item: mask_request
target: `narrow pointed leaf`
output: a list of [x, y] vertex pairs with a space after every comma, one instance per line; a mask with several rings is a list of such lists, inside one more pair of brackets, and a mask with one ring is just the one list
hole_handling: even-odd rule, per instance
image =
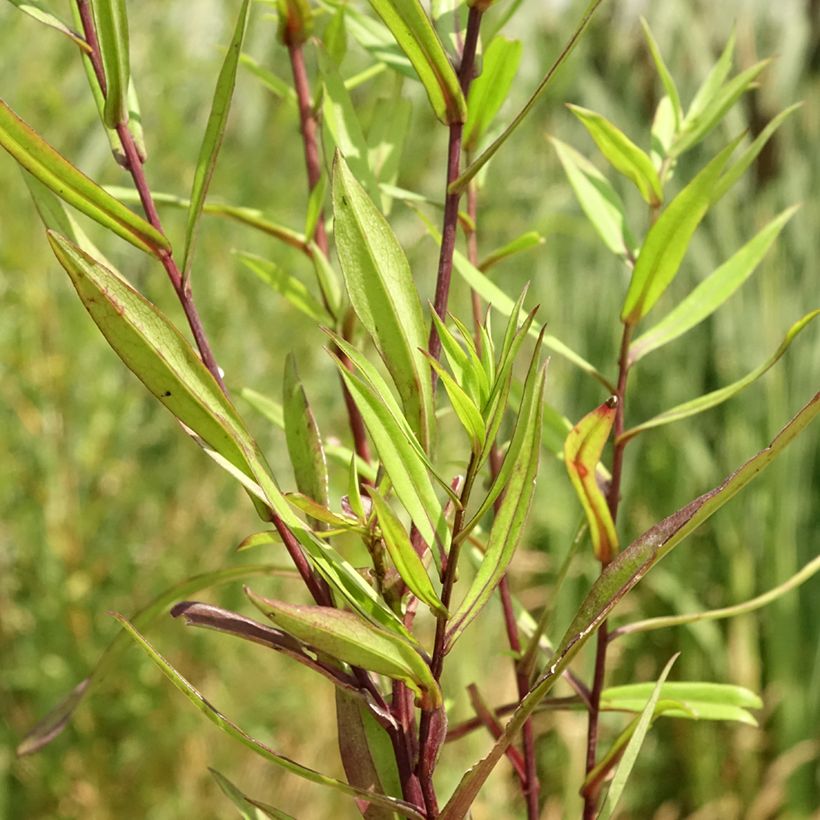
[[662, 185], [668, 177], [672, 167], [668, 162], [668, 153], [676, 133], [676, 126], [671, 102], [669, 96], [663, 96], [657, 105], [651, 129], [651, 144], [650, 157], [659, 175], [664, 171], [661, 181]]
[[717, 487], [696, 499], [649, 530], [615, 558], [604, 570], [589, 592], [542, 675], [508, 721], [501, 736], [487, 755], [466, 772], [440, 815], [441, 820], [462, 820], [482, 787], [509, 745], [572, 660], [614, 608], [653, 566], [755, 478], [811, 423], [820, 410], [820, 392], [791, 419], [769, 446], [750, 459]]
[[[126, 632], [121, 630], [100, 656], [88, 677], [82, 681], [55, 707], [26, 734], [16, 750], [18, 757], [35, 753], [59, 736], [68, 724], [78, 706], [97, 689], [99, 685], [112, 670], [119, 668], [121, 655], [131, 644]], [[158, 617], [165, 614], [171, 604], [180, 599], [228, 583], [262, 575], [292, 577], [296, 574], [294, 570], [269, 564], [255, 564], [224, 568], [216, 571], [193, 576], [163, 591], [144, 607], [133, 614], [129, 620], [137, 627], [144, 630], [154, 623]]]
[[422, 561], [412, 545], [406, 530], [385, 499], [373, 488], [369, 488], [369, 494], [374, 506], [384, 542], [393, 564], [404, 582], [414, 595], [431, 609], [434, 614], [447, 614], [444, 606], [436, 593]]
[[396, 185], [401, 167], [403, 153], [407, 137], [410, 132], [410, 122], [413, 109], [412, 103], [397, 92], [382, 103], [385, 107], [383, 116], [376, 118], [368, 133], [369, 162], [379, 181], [380, 198], [383, 214], [389, 216], [394, 197], [382, 186]]
[[209, 115], [195, 170], [186, 227], [182, 269], [183, 279], [187, 280], [190, 275], [194, 249], [196, 242], [203, 208], [223, 140], [231, 105], [236, 79], [237, 68], [247, 24], [251, 0], [242, 0], [234, 31], [225, 56], [217, 81]]
[[496, 515], [490, 533], [484, 557], [468, 590], [449, 623], [446, 646], [448, 652], [462, 633], [486, 604], [510, 563], [523, 533], [534, 493], [540, 454], [540, 431], [546, 371], [545, 365], [539, 372], [536, 387], [532, 394], [533, 407], [528, 414], [528, 420], [518, 461], [514, 466], [506, 487], [504, 498]]
[[365, 532], [358, 519], [348, 515], [336, 513], [324, 506], [320, 505], [308, 496], [298, 493], [287, 493], [286, 498], [290, 503], [316, 520], [330, 525], [339, 530], [358, 530]]
[[383, 64], [388, 66], [399, 75], [418, 81], [419, 77], [410, 61], [403, 50], [399, 47], [389, 29], [379, 21], [348, 4], [346, 8], [346, 20], [348, 32], [373, 58]]
[[126, 4], [125, 0], [100, 0], [92, 5], [94, 13], [107, 87], [105, 98], [104, 121], [107, 126], [113, 128], [128, 121], [127, 93], [130, 75], [129, 38]]
[[625, 258], [634, 254], [636, 242], [627, 224], [624, 205], [612, 185], [600, 171], [582, 155], [566, 144], [554, 138], [550, 138], [561, 162], [568, 179], [585, 214], [607, 247], [615, 254]]
[[431, 382], [428, 369], [421, 350], [426, 348], [426, 334], [417, 290], [406, 257], [389, 225], [351, 173], [343, 158], [337, 154], [333, 168], [333, 199], [336, 244], [349, 296], [354, 309], [376, 345], [395, 383], [403, 402], [408, 419], [425, 451], [429, 447], [434, 419]]
[[275, 96], [284, 101], [295, 105], [297, 101], [296, 93], [293, 86], [268, 69], [260, 65], [253, 57], [246, 53], [242, 53], [239, 59], [239, 63], [261, 82], [263, 86]]
[[682, 335], [709, 316], [730, 298], [739, 287], [749, 278], [763, 258], [785, 225], [797, 210], [799, 205], [786, 210], [764, 227], [758, 234], [704, 280], [660, 322], [632, 342], [629, 351], [629, 361], [632, 365], [650, 352], [666, 344]]
[[58, 31], [70, 39], [86, 53], [90, 53], [91, 49], [83, 36], [73, 30], [56, 16], [41, 3], [36, 0], [8, 0], [15, 6], [24, 13], [44, 24]]
[[527, 231], [506, 244], [494, 250], [481, 260], [478, 267], [481, 271], [485, 272], [491, 267], [512, 256], [537, 247], [544, 244], [545, 240], [543, 236], [536, 231]]
[[305, 221], [305, 236], [308, 242], [313, 240], [320, 220], [323, 218], [328, 179], [326, 174], [322, 173], [317, 183], [310, 193], [307, 206]]
[[690, 122], [700, 115], [703, 111], [714, 99], [722, 87], [732, 67], [736, 40], [736, 31], [734, 27], [719, 59], [714, 65], [694, 96], [686, 113], [686, 121]]
[[425, 89], [434, 112], [443, 123], [448, 124], [465, 121], [467, 114], [467, 106], [456, 74], [424, 8], [418, 0], [370, 0], [371, 6], [391, 32], [397, 43], [410, 61]]
[[221, 790], [235, 806], [244, 820], [262, 820], [266, 817], [276, 820], [296, 820], [290, 816], [270, 806], [264, 809], [260, 806], [251, 802], [231, 781], [215, 769], [209, 767], [209, 771]]
[[148, 642], [142, 634], [121, 615], [114, 613], [114, 617], [120, 623], [130, 636], [146, 653], [154, 663], [179, 691], [216, 726], [229, 736], [262, 757], [309, 781], [329, 787], [355, 797], [363, 796], [372, 802], [381, 804], [407, 817], [423, 820], [422, 816], [412, 807], [402, 801], [384, 796], [371, 794], [341, 781], [306, 767], [277, 752], [272, 748], [250, 736], [231, 720], [220, 712]]
[[271, 475], [258, 446], [247, 431], [242, 419], [193, 349], [176, 328], [157, 308], [134, 289], [117, 273], [106, 268], [63, 237], [49, 231], [49, 241], [58, 260], [69, 275], [84, 305], [116, 353], [168, 410], [229, 462], [261, 486], [271, 507], [289, 524], [299, 524]]
[[622, 320], [634, 323], [646, 315], [674, 278], [677, 273], [693, 234], [705, 215], [712, 201], [713, 190], [731, 154], [739, 142], [739, 138], [734, 140], [700, 171], [692, 181], [670, 202], [650, 229], [644, 241], [634, 269], [621, 314]]
[[293, 605], [259, 596], [246, 588], [246, 593], [253, 604], [285, 632], [333, 658], [406, 683], [433, 709], [441, 704], [441, 692], [427, 663], [412, 645], [397, 635], [378, 628], [353, 613], [325, 607]]
[[19, 164], [66, 202], [137, 247], [149, 253], [157, 254], [158, 249], [169, 250], [170, 246], [167, 238], [142, 218], [130, 210], [71, 164], [13, 112], [4, 101], [0, 99], [0, 145], [8, 151]]
[[608, 162], [620, 173], [633, 182], [646, 202], [652, 205], [659, 205], [663, 200], [663, 192], [659, 178], [650, 157], [613, 124], [600, 114], [575, 105], [567, 105], [583, 124]]
[[501, 36], [496, 36], [492, 41], [483, 54], [481, 74], [471, 83], [468, 95], [468, 114], [463, 133], [463, 146], [466, 151], [473, 151], [487, 132], [500, 108], [507, 97], [520, 63], [522, 48], [520, 41], [509, 40]]
[[671, 103], [674, 114], [674, 119], [676, 130], [680, 127], [683, 115], [679, 93], [676, 85], [664, 61], [657, 43], [646, 20], [642, 16], [640, 21], [643, 29], [644, 35], [657, 71], [665, 91]]
[[256, 546], [265, 545], [272, 543], [279, 543], [281, 539], [275, 530], [260, 531], [262, 532], [253, 533], [245, 538], [237, 545], [236, 550], [240, 551], [251, 548]]
[[563, 452], [565, 465], [573, 486], [586, 514], [595, 555], [603, 563], [607, 565], [618, 551], [618, 538], [606, 498], [598, 483], [597, 470], [605, 444], [610, 435], [617, 411], [617, 400], [612, 397], [587, 415], [571, 430], [565, 442]]
[[600, 820], [609, 820], [618, 804], [624, 788], [633, 768], [641, 747], [650, 728], [661, 692], [662, 687], [680, 653], [677, 653], [668, 661], [656, 683], [632, 734], [617, 768], [611, 785], [605, 799], [599, 816]]
[[590, 0], [574, 31], [553, 63], [525, 105], [499, 137], [475, 160], [468, 167], [449, 187], [450, 193], [463, 192], [469, 183], [504, 144], [517, 129], [534, 107], [547, 88], [559, 69], [568, 58], [603, 0]]
[[795, 337], [820, 314], [820, 309], [815, 309], [796, 322], [788, 331], [782, 342], [770, 357], [760, 365], [742, 378], [726, 386], [674, 407], [624, 432], [618, 440], [624, 442], [649, 429], [675, 422], [710, 409], [730, 399], [752, 384], [765, 373], [785, 354]]
[[486, 377], [480, 363], [477, 358], [470, 355], [461, 345], [454, 334], [438, 316], [435, 310], [431, 310], [431, 317], [438, 333], [448, 363], [456, 381], [462, 386], [464, 390], [474, 401], [483, 405], [489, 393], [489, 386], [486, 382]]
[[442, 382], [456, 416], [467, 433], [470, 440], [472, 452], [477, 455], [481, 452], [486, 438], [486, 430], [481, 413], [473, 400], [448, 372], [433, 357], [429, 357], [430, 365], [437, 373]]

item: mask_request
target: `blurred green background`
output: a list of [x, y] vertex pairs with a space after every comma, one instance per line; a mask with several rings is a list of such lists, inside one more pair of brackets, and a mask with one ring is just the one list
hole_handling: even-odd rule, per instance
[[[241, 491], [199, 452], [108, 349], [51, 255], [15, 162], [0, 155], [0, 618], [0, 816], [11, 818], [211, 818], [235, 816], [206, 769], [215, 766], [251, 794], [301, 818], [356, 817], [352, 803], [265, 764], [207, 724], [137, 651], [130, 651], [60, 738], [37, 756], [16, 760], [13, 749], [26, 730], [86, 674], [117, 630], [107, 611], [132, 612], [184, 577], [223, 566], [279, 558], [277, 550], [237, 557], [233, 547], [260, 526]], [[481, 197], [479, 240], [483, 253], [532, 228], [545, 235], [546, 244], [495, 269], [494, 279], [513, 296], [526, 281], [553, 333], [610, 374], [615, 371], [624, 279], [581, 213], [544, 136], [552, 132], [593, 157], [593, 146], [562, 104], [567, 100], [600, 110], [644, 146], [659, 89], [636, 18], [646, 15], [687, 103], [735, 25], [740, 68], [774, 54], [760, 88], [736, 107], [724, 128], [681, 164], [682, 180], [748, 123], [754, 130], [791, 101], [805, 100], [749, 174], [706, 220], [660, 310], [666, 309], [786, 205], [804, 203], [752, 280], [712, 320], [640, 364], [631, 383], [627, 419], [634, 422], [742, 376], [774, 351], [787, 327], [817, 303], [820, 214], [820, 14], [815, 0], [647, 2], [608, 2], [532, 119], [491, 165]], [[733, 621], [622, 639], [611, 653], [609, 683], [651, 680], [676, 648], [683, 650], [674, 676], [743, 684], [763, 694], [760, 728], [661, 720], [649, 736], [624, 800], [624, 817], [768, 818], [809, 816], [819, 803], [820, 587], [816, 580], [760, 613]], [[817, 432], [808, 431], [767, 473], [651, 574], [618, 612], [639, 617], [739, 602], [784, 580], [819, 550]], [[230, 387], [250, 386], [278, 398], [285, 352], [294, 350], [325, 436], [346, 436], [333, 370], [319, 332], [238, 265], [231, 248], [265, 254], [312, 285], [304, 258], [237, 225], [205, 218], [194, 274], [196, 299]], [[646, 434], [628, 449], [620, 530], [626, 541], [709, 487], [762, 446], [817, 389], [820, 349], [812, 326], [773, 370], [740, 397], [709, 413]], [[237, 4], [211, 0], [130, 3], [132, 57], [150, 153], [147, 173], [154, 190], [187, 195], [218, 68]], [[288, 661], [216, 634], [201, 634], [161, 617], [149, 637], [222, 710], [252, 734], [307, 765], [338, 775], [331, 687]], [[9, 104], [86, 173], [108, 184], [127, 184], [127, 176], [112, 161], [76, 52], [69, 42], [4, 4], [0, 8], [0, 91]], [[262, 209], [278, 221], [300, 230], [307, 201], [295, 107], [272, 96], [242, 71], [212, 195]], [[546, 455], [526, 548], [514, 562], [513, 588], [533, 610], [545, 604], [580, 514], [560, 464]], [[568, 713], [540, 719], [538, 750], [548, 818], [577, 817], [586, 727], [582, 714]], [[492, 606], [452, 660], [448, 680], [455, 720], [470, 716], [463, 686], [476, 679], [492, 703], [507, 701], [513, 692], [497, 606]], [[521, 106], [570, 31], [582, 4], [524, 0], [508, 29], [525, 43], [522, 65], [502, 120]], [[440, 198], [447, 135], [426, 112], [419, 86], [404, 89], [416, 102], [399, 185]], [[183, 321], [160, 267], [88, 224], [89, 234], [131, 280], [175, 319]], [[548, 401], [574, 420], [604, 399], [598, 386], [555, 357], [550, 368]], [[431, 298], [436, 254], [414, 214], [397, 203], [391, 216], [426, 298]], [[253, 13], [246, 49], [261, 63], [287, 78], [287, 57], [261, 4]], [[512, 776], [501, 764], [476, 805], [475, 820], [517, 816]], [[480, 733], [445, 748], [440, 785], [443, 794], [488, 745]], [[241, 404], [283, 484], [289, 485], [282, 435]], [[596, 570], [591, 556], [576, 562], [553, 631], [564, 626]], [[379, 99], [392, 93], [392, 80], [383, 74], [354, 93], [363, 123], [377, 117]], [[302, 590], [290, 580], [256, 580], [258, 591], [301, 601]], [[242, 608], [241, 584], [202, 596], [228, 607]], [[348, 77], [366, 61], [352, 42], [341, 71]], [[451, 305], [466, 319], [469, 296], [458, 282]], [[163, 215], [172, 238], [181, 241], [184, 216]], [[622, 188], [641, 232], [644, 206]], [[624, 721], [607, 717], [603, 737], [613, 738]]]

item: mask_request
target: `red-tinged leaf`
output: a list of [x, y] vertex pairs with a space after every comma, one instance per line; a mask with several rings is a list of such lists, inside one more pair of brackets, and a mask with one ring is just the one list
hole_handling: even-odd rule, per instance
[[613, 426], [617, 410], [617, 399], [613, 396], [582, 419], [570, 432], [564, 444], [564, 462], [573, 486], [581, 502], [589, 524], [595, 555], [604, 565], [610, 562], [618, 550], [618, 540], [613, 520], [604, 494], [597, 481], [597, 468], [605, 445]]

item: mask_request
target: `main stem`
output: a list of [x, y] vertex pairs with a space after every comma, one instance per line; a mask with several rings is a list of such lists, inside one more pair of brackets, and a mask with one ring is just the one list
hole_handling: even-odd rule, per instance
[[[612, 464], [611, 481], [607, 497], [607, 504], [614, 523], [616, 521], [620, 500], [620, 489], [623, 465], [623, 459], [626, 442], [618, 441], [624, 429], [625, 401], [629, 368], [629, 347], [634, 326], [628, 322], [624, 324], [619, 357], [619, 371], [616, 394], [618, 400], [614, 425], [614, 435], [615, 445]], [[586, 761], [586, 775], [590, 773], [596, 764], [601, 692], [604, 684], [606, 667], [606, 655], [608, 643], [608, 627], [606, 619], [598, 629], [594, 672], [591, 690], [588, 723]], [[584, 795], [583, 820], [594, 820], [597, 810], [600, 787], [589, 788]], [[602, 562], [602, 570], [607, 565]]]

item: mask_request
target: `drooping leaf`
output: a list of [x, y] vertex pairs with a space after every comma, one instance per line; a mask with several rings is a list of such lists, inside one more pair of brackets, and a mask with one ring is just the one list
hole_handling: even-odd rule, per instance
[[608, 162], [620, 173], [633, 182], [646, 202], [655, 207], [663, 202], [663, 192], [659, 177], [649, 156], [629, 139], [624, 133], [602, 115], [576, 105], [567, 105], [583, 124]]
[[[89, 676], [82, 681], [55, 707], [27, 733], [16, 749], [16, 755], [21, 756], [35, 753], [59, 736], [70, 720], [79, 705], [94, 692], [109, 672], [119, 666], [122, 653], [131, 645], [127, 633], [122, 629], [99, 657]], [[220, 585], [261, 575], [292, 577], [296, 574], [294, 570], [270, 564], [249, 565], [228, 567], [212, 572], [196, 575], [174, 585], [163, 591], [144, 607], [133, 614], [129, 620], [138, 628], [145, 630], [177, 600]]]
[[246, 588], [246, 593], [253, 604], [285, 632], [335, 659], [406, 683], [431, 709], [441, 705], [441, 692], [427, 662], [412, 644], [395, 634], [381, 629], [350, 612], [325, 607], [293, 605], [259, 596]]
[[90, 53], [91, 49], [83, 36], [70, 28], [38, 0], [8, 0], [21, 11], [42, 23], [62, 33], [76, 44], [86, 53]]
[[754, 237], [704, 280], [668, 314], [662, 320], [631, 343], [628, 356], [630, 364], [634, 364], [648, 353], [679, 337], [705, 319], [726, 302], [754, 271], [785, 225], [800, 206], [795, 206], [786, 210], [768, 224]]
[[126, 4], [125, 0], [100, 0], [92, 5], [107, 86], [105, 97], [104, 122], [108, 127], [114, 128], [127, 122], [128, 118], [127, 94], [130, 75], [129, 36]]
[[501, 36], [496, 36], [483, 53], [481, 74], [471, 83], [468, 95], [468, 114], [463, 133], [463, 148], [469, 152], [474, 150], [491, 125], [502, 104], [507, 98], [520, 63], [522, 48], [520, 41], [509, 40]]
[[151, 225], [105, 191], [71, 164], [13, 112], [4, 101], [0, 99], [0, 145], [8, 151], [19, 164], [66, 202], [137, 247], [149, 253], [157, 254], [159, 250], [170, 250], [169, 240]]
[[139, 631], [122, 616], [115, 613], [114, 616], [134, 641], [141, 647], [160, 670], [187, 699], [215, 725], [228, 735], [262, 757], [309, 781], [331, 788], [355, 797], [365, 796], [370, 802], [377, 803], [415, 820], [423, 820], [422, 815], [411, 806], [403, 801], [385, 796], [368, 793], [344, 782], [323, 774], [304, 766], [277, 752], [272, 748], [250, 736], [217, 709], [152, 646]]
[[392, 561], [402, 579], [413, 594], [430, 608], [434, 614], [446, 614], [446, 610], [434, 588], [421, 559], [413, 547], [408, 534], [401, 522], [387, 502], [375, 488], [368, 488], [385, 545]]
[[463, 192], [469, 183], [481, 169], [496, 153], [516, 130], [531, 111], [550, 83], [559, 69], [568, 58], [591, 20], [594, 13], [604, 0], [590, 0], [572, 34], [525, 105], [499, 137], [475, 160], [468, 167], [449, 187], [449, 193]]
[[648, 313], [676, 275], [695, 230], [704, 217], [712, 201], [713, 189], [730, 157], [739, 142], [740, 136], [727, 146], [697, 174], [693, 180], [670, 202], [650, 229], [644, 241], [634, 269], [620, 317], [626, 322], [635, 323]]
[[203, 208], [223, 140], [234, 91], [238, 64], [249, 16], [250, 0], [242, 0], [235, 26], [217, 81], [212, 101], [211, 108], [195, 169], [185, 233], [182, 270], [183, 280], [189, 277]]
[[501, 736], [487, 755], [466, 772], [440, 815], [441, 820], [460, 820], [469, 809], [478, 793], [509, 745], [572, 660], [614, 608], [653, 566], [763, 471], [795, 437], [805, 430], [820, 410], [820, 393], [817, 393], [791, 420], [766, 448], [750, 459], [715, 488], [696, 499], [649, 530], [615, 558], [604, 570], [589, 592], [543, 673], [508, 721]]
[[[268, 503], [287, 524], [300, 525], [278, 488], [258, 446], [246, 429], [242, 419], [194, 350], [170, 321], [117, 273], [105, 267], [60, 235], [49, 231], [48, 237], [55, 255], [70, 277], [84, 305], [116, 353], [168, 410], [231, 464], [261, 486]], [[256, 505], [261, 516], [268, 517], [264, 506]]]
[[292, 816], [270, 806], [262, 809], [262, 804], [253, 803], [227, 778], [215, 769], [209, 767], [209, 771], [221, 790], [236, 807], [244, 820], [262, 820], [266, 817], [276, 820], [296, 820]]
[[617, 411], [617, 399], [613, 396], [578, 422], [568, 435], [563, 448], [564, 461], [570, 480], [583, 507], [588, 522], [595, 555], [604, 564], [608, 564], [618, 551], [618, 539], [611, 513], [604, 493], [598, 483], [597, 470], [604, 447], [612, 429]]
[[637, 722], [617, 768], [599, 815], [600, 820], [609, 820], [617, 806], [625, 786], [652, 722], [662, 687], [680, 653], [677, 653], [668, 661], [656, 683]]
[[416, 287], [406, 257], [389, 225], [351, 173], [343, 158], [337, 155], [334, 161], [332, 194], [335, 220], [335, 239], [348, 293], [354, 309], [376, 345], [395, 383], [403, 402], [408, 420], [425, 450], [429, 448], [434, 420], [431, 382], [427, 366], [421, 350], [426, 348], [426, 333]]
[[785, 354], [795, 337], [820, 314], [820, 307], [808, 313], [790, 327], [782, 342], [770, 357], [760, 365], [742, 378], [726, 386], [676, 406], [626, 431], [620, 436], [619, 441], [624, 442], [649, 429], [671, 423], [710, 409], [728, 400], [752, 384], [766, 372]]
[[504, 245], [494, 250], [481, 260], [478, 267], [481, 271], [485, 272], [498, 263], [512, 256], [534, 248], [544, 244], [545, 240], [543, 236], [536, 231], [527, 231]]
[[467, 106], [456, 74], [424, 8], [418, 0], [369, 0], [371, 6], [391, 32], [397, 43], [410, 61], [425, 89], [435, 114], [444, 124], [463, 123], [467, 116]]
[[674, 115], [675, 131], [679, 128], [683, 118], [682, 108], [678, 89], [664, 61], [657, 43], [645, 18], [641, 17], [640, 21], [649, 50], [667, 96], [670, 101]]
[[464, 598], [459, 605], [448, 624], [446, 647], [448, 652], [458, 638], [486, 604], [510, 563], [523, 533], [534, 493], [540, 454], [540, 430], [544, 389], [546, 378], [546, 365], [539, 370], [536, 386], [531, 396], [532, 407], [526, 415], [527, 421], [526, 428], [522, 434], [523, 442], [506, 486], [504, 498], [493, 521], [484, 557]]
[[624, 205], [615, 190], [606, 178], [595, 166], [579, 153], [561, 141], [551, 137], [552, 142], [579, 203], [598, 234], [609, 249], [618, 256], [627, 257], [634, 253], [636, 242], [627, 224]]

